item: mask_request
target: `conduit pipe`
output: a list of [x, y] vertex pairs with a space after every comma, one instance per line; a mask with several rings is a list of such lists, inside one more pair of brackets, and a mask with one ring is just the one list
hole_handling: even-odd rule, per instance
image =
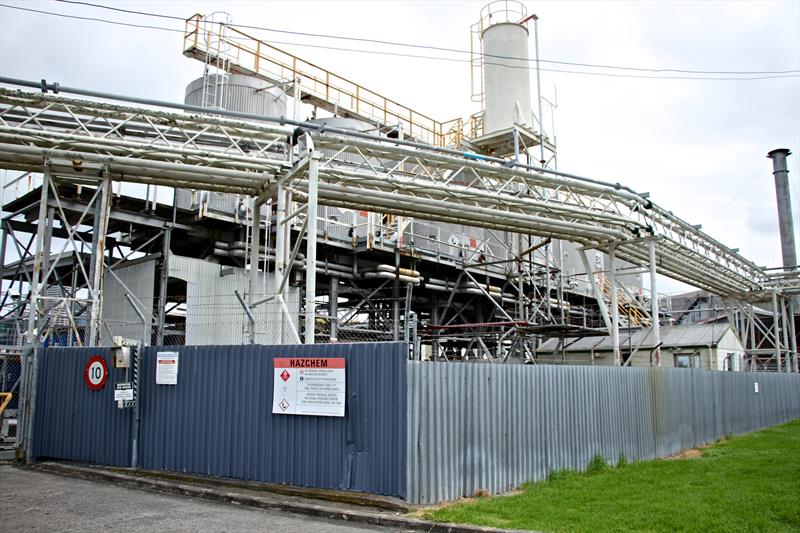
[[460, 197], [473, 199], [478, 202], [477, 198], [484, 199], [493, 206], [497, 204], [500, 197], [505, 205], [515, 204], [521, 208], [527, 208], [539, 211], [555, 212], [567, 216], [589, 220], [599, 220], [628, 228], [637, 226], [644, 231], [647, 225], [623, 216], [605, 212], [561, 204], [543, 202], [535, 199], [506, 194], [501, 197], [498, 192], [469, 188], [451, 183], [446, 185], [431, 181], [422, 182], [414, 178], [405, 178], [395, 175], [389, 177], [332, 167], [327, 167], [322, 171], [323, 175], [329, 178], [333, 177], [336, 181], [347, 180], [355, 181], [359, 186], [372, 185], [386, 191], [393, 191], [399, 188], [423, 188], [427, 194], [440, 196], [442, 198], [452, 198], [456, 192]]
[[[589, 185], [598, 185], [604, 188], [610, 188], [614, 191], [630, 194], [635, 201], [650, 205], [648, 200], [628, 187], [550, 169], [508, 161], [500, 158], [489, 157], [461, 151], [437, 147], [424, 143], [395, 139], [390, 139], [344, 129], [335, 128], [322, 124], [289, 120], [284, 117], [272, 117], [225, 110], [219, 110], [164, 101], [134, 97], [64, 86], [57, 83], [48, 84], [43, 80], [39, 82], [0, 76], [0, 83], [36, 89], [44, 92], [51, 91], [126, 102], [193, 112], [203, 115], [211, 115], [228, 116], [238, 118], [298, 126], [314, 131], [327, 131], [350, 137], [383, 142], [398, 147], [420, 148], [428, 151], [468, 159], [476, 159], [559, 176]], [[324, 136], [317, 136], [323, 141]], [[253, 124], [246, 124], [252, 128]]]

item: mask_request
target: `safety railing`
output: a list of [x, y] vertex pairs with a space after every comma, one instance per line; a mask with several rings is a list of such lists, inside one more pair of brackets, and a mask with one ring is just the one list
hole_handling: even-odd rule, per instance
[[318, 104], [326, 103], [337, 109], [339, 113], [347, 113], [391, 129], [400, 128], [405, 136], [437, 146], [446, 146], [445, 124], [318, 66], [295, 56], [230, 26], [225, 27], [221, 24], [206, 24], [202, 15], [196, 14], [185, 21], [184, 54], [189, 55], [200, 53], [205, 57], [216, 52], [206, 43], [225, 41], [232, 70], [239, 70], [266, 78], [274, 83], [283, 84], [293, 92], [294, 84], [298, 82], [302, 98], [316, 99]]

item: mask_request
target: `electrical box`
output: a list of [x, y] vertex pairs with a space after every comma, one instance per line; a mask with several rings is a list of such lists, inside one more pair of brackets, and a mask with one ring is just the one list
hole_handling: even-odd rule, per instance
[[118, 346], [113, 348], [114, 364], [114, 368], [130, 368], [131, 364], [131, 354], [132, 348], [128, 346]]

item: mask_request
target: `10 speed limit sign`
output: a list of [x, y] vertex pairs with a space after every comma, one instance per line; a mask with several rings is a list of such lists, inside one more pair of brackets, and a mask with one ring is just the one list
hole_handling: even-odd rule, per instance
[[108, 377], [108, 368], [105, 359], [101, 356], [92, 356], [85, 366], [84, 377], [87, 387], [91, 390], [95, 391], [100, 390], [104, 387]]

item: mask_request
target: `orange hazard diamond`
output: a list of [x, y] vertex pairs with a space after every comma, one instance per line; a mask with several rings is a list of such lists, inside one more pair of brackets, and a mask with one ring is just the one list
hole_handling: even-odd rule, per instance
[[284, 370], [280, 375], [284, 382], [285, 382], [292, 376], [287, 372], [289, 371]]

